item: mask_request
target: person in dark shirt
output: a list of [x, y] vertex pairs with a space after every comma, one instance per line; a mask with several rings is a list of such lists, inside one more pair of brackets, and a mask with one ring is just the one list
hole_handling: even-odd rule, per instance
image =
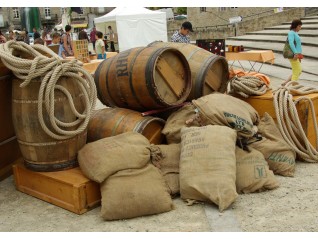
[[93, 48], [95, 52], [95, 46], [96, 38], [96, 34], [97, 30], [96, 32], [96, 27], [93, 27], [93, 29], [90, 33], [90, 40], [93, 44]]
[[33, 34], [34, 32], [33, 36], [34, 40], [38, 38], [41, 38], [41, 36], [39, 32], [37, 32], [36, 28], [33, 28]]
[[80, 33], [79, 31], [78, 39], [81, 40], [88, 40], [89, 41], [88, 35], [87, 34], [86, 29], [82, 28], [84, 29], [81, 29]]

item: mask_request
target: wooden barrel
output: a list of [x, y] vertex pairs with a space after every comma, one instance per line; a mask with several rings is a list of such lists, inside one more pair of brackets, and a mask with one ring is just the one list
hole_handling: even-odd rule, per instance
[[215, 91], [223, 93], [226, 91], [229, 80], [229, 74], [228, 63], [225, 57], [219, 56], [212, 53], [204, 49], [192, 44], [169, 42], [164, 42], [156, 41], [149, 44], [149, 46], [166, 47], [172, 47], [177, 49], [182, 52], [188, 61], [191, 69], [192, 87], [191, 92], [187, 100], [191, 100], [199, 98], [202, 96], [207, 95]]
[[113, 107], [118, 107], [142, 111], [169, 107], [177, 105], [184, 102], [190, 93], [191, 87], [191, 76], [189, 64], [183, 54], [178, 50], [173, 48], [143, 47], [137, 47], [121, 52], [115, 56], [103, 61], [95, 71], [95, 81], [99, 98], [105, 105]]
[[[45, 133], [40, 124], [38, 117], [38, 94], [42, 79], [38, 78], [32, 80], [29, 85], [23, 88], [19, 86], [23, 81], [13, 77], [12, 94], [12, 118], [15, 131], [26, 167], [35, 171], [56, 171], [71, 168], [78, 165], [77, 158], [77, 152], [85, 145], [87, 137], [87, 129], [76, 136], [65, 140], [58, 140], [54, 139]], [[61, 121], [66, 122], [72, 122], [76, 120], [76, 116], [72, 112], [66, 96], [59, 91], [55, 91], [54, 110], [55, 117]], [[61, 77], [57, 83], [67, 89], [72, 95], [75, 107], [81, 114], [84, 110], [85, 106], [83, 96], [80, 87], [71, 79]], [[55, 132], [50, 126], [49, 116], [43, 108], [43, 116], [45, 123], [51, 131]], [[76, 128], [69, 128], [64, 130], [75, 130]]]
[[152, 144], [160, 144], [164, 141], [164, 136], [161, 132], [165, 124], [164, 120], [156, 117], [148, 116], [145, 117], [141, 116], [141, 113], [133, 110], [122, 108], [105, 108], [95, 112], [91, 118], [88, 125], [88, 142], [92, 142], [98, 140], [102, 138], [114, 136], [123, 133], [127, 132], [132, 131], [140, 133], [146, 137]]

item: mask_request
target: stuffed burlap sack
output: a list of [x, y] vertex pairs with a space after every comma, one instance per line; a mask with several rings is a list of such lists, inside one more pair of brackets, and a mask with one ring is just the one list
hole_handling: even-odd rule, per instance
[[245, 193], [260, 192], [269, 189], [274, 189], [278, 187], [279, 183], [271, 170], [269, 170], [268, 164], [265, 159], [262, 153], [252, 148], [248, 148], [250, 152], [245, 151], [237, 146], [236, 149], [236, 187], [238, 193]]
[[169, 189], [170, 194], [173, 196], [179, 193], [180, 192], [179, 179], [179, 171], [180, 155], [180, 151], [181, 149], [180, 144], [171, 144], [167, 145], [152, 145], [150, 146], [151, 154], [151, 161], [156, 167], [160, 169]]
[[167, 143], [170, 144], [177, 144], [181, 142], [181, 138], [180, 133], [182, 127], [193, 126], [200, 126], [198, 122], [192, 121], [192, 120], [196, 115], [195, 108], [192, 103], [184, 106], [177, 111], [172, 113], [168, 118], [162, 132], [166, 137]]
[[217, 92], [204, 96], [196, 100], [192, 100], [192, 102], [199, 112], [198, 112], [201, 125], [222, 125], [230, 127], [236, 130], [239, 136], [250, 137], [257, 133], [257, 126], [256, 126], [259, 122], [259, 116], [256, 110], [249, 104], [239, 99], [232, 96]]
[[296, 163], [295, 164], [296, 157], [296, 153], [287, 143], [284, 139], [276, 125], [272, 117], [267, 113], [265, 113], [260, 122], [258, 126], [259, 132], [264, 138], [260, 141], [254, 142], [249, 146], [261, 152], [264, 156], [269, 165], [269, 169], [273, 170], [274, 174], [285, 176], [294, 176], [295, 169]]
[[181, 145], [180, 168], [180, 190], [181, 198], [207, 202], [211, 202], [219, 206], [219, 210], [222, 211], [229, 207], [234, 202], [237, 197], [235, 182], [236, 180], [236, 162], [235, 155], [236, 131], [226, 126], [209, 125], [202, 127], [191, 127], [187, 128], [183, 127], [181, 130]]
[[135, 132], [127, 132], [122, 134], [111, 137], [104, 138], [87, 144], [79, 151], [78, 156], [79, 165], [84, 175], [85, 175], [90, 179], [99, 183], [103, 182], [106, 178], [120, 170], [140, 168], [144, 167], [150, 160], [150, 152], [148, 148], [150, 144], [147, 138], [140, 134]]
[[106, 179], [101, 185], [102, 202], [101, 203], [101, 215], [106, 220], [110, 220], [125, 219], [167, 212], [173, 209], [173, 203], [163, 178], [158, 168], [149, 163], [148, 165], [140, 169], [129, 169], [120, 171]]

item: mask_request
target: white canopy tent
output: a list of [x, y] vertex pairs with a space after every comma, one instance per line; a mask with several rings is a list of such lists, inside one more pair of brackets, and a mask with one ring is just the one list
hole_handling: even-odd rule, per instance
[[93, 19], [97, 30], [105, 33], [109, 33], [107, 28], [110, 24], [115, 33], [116, 31], [118, 36], [119, 51], [123, 51], [131, 48], [147, 46], [150, 43], [157, 40], [167, 42], [167, 30], [166, 13], [164, 12], [152, 11], [148, 9], [141, 7], [117, 7], [106, 15]]

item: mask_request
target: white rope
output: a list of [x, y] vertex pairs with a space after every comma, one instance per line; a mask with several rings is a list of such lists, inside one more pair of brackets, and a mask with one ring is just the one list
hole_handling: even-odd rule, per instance
[[[47, 47], [38, 44], [31, 46], [23, 42], [10, 41], [0, 45], [0, 57], [4, 65], [12, 71], [14, 75], [23, 81], [19, 87], [25, 87], [30, 83], [32, 79], [39, 78], [43, 78], [41, 82], [38, 98], [38, 116], [42, 129], [50, 136], [55, 139], [62, 140], [71, 138], [83, 132], [86, 128], [95, 105], [97, 97], [96, 87], [92, 75], [81, 67], [82, 64], [76, 60], [64, 60]], [[54, 108], [55, 92], [60, 91], [66, 96], [72, 112], [78, 118], [72, 122], [63, 122], [56, 118], [54, 113], [55, 107]], [[74, 81], [82, 91], [85, 103], [85, 110], [81, 113], [76, 110], [71, 94], [66, 88], [58, 84], [58, 80], [65, 77], [69, 80]], [[45, 123], [43, 116], [43, 106], [49, 117], [50, 125], [54, 130], [53, 132]], [[16, 52], [27, 54], [32, 60], [22, 58], [15, 56]], [[65, 130], [65, 128], [69, 128], [77, 126], [76, 130]], [[43, 55], [43, 53], [49, 55], [50, 57]]]
[[231, 79], [230, 84], [230, 94], [235, 93], [240, 95], [245, 98], [247, 98], [251, 95], [262, 95], [266, 93], [268, 89], [267, 85], [260, 79], [258, 77], [254, 76], [242, 76], [240, 77], [236, 76]]
[[[281, 87], [274, 92], [274, 104], [278, 127], [283, 137], [288, 144], [295, 150], [299, 157], [308, 162], [318, 162], [318, 129], [315, 109], [312, 101], [309, 97], [305, 96], [300, 96], [297, 100], [293, 100], [293, 96], [291, 93], [292, 91], [295, 96], [296, 93], [300, 95], [308, 94], [308, 92], [313, 93], [318, 92], [317, 89], [300, 86], [297, 82], [288, 82], [285, 86]], [[307, 137], [300, 122], [296, 106], [298, 103], [304, 101], [308, 101], [312, 115], [312, 120], [314, 125], [314, 129], [316, 138], [316, 147], [312, 146]]]

